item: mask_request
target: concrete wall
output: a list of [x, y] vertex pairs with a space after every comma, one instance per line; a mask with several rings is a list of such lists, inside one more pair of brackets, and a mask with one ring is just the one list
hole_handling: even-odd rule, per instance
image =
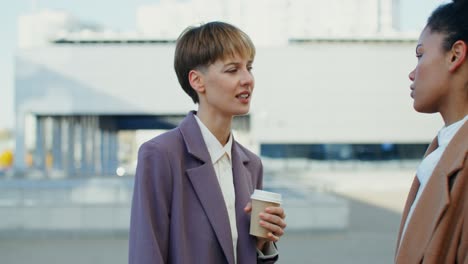
[[29, 230], [52, 231], [90, 231], [94, 230], [105, 231], [126, 231], [130, 223], [130, 206], [132, 195], [133, 179], [109, 179], [105, 180], [90, 179], [86, 180], [48, 181], [23, 181], [19, 180], [4, 182], [0, 187], [0, 232], [22, 231]]
[[442, 123], [439, 115], [428, 115], [416, 113], [413, 108], [410, 93], [408, 75], [417, 62], [414, 53], [415, 43], [338, 43], [316, 43], [291, 46], [284, 48], [271, 48], [259, 49], [254, 68], [257, 84], [252, 108], [253, 116], [253, 132], [258, 142], [325, 143], [379, 143], [383, 142], [406, 143], [429, 143]]
[[[104, 179], [96, 178], [89, 178], [78, 180], [42, 181], [14, 180], [0, 184], [0, 233], [5, 232], [19, 233], [23, 231], [77, 231], [81, 232], [92, 231], [116, 232], [123, 231], [127, 232], [130, 222], [131, 203], [133, 190], [133, 178]], [[306, 193], [294, 188], [276, 187], [276, 191], [283, 193], [284, 207], [291, 219], [288, 223], [288, 230], [316, 229], [341, 230], [348, 228], [349, 218], [349, 207], [346, 200], [327, 193], [311, 191]]]

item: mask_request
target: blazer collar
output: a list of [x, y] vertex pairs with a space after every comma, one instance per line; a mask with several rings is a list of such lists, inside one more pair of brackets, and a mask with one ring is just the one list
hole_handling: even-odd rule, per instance
[[187, 149], [190, 154], [198, 159], [203, 162], [209, 162], [211, 159], [203, 138], [200, 128], [197, 123], [195, 119], [196, 111], [192, 111], [188, 113], [188, 114], [179, 125], [179, 128], [184, 139]]
[[[186, 171], [189, 179], [201, 203], [219, 242], [228, 262], [234, 264], [234, 255], [228, 215], [223, 196], [217, 177], [214, 170], [208, 150], [205, 144], [199, 127], [194, 116], [196, 112], [192, 111], [187, 116], [179, 125], [179, 129], [185, 142], [186, 147], [189, 154], [199, 161], [196, 165], [189, 167]], [[252, 189], [252, 183], [247, 180], [251, 178], [245, 164], [249, 162], [249, 158], [240, 147], [238, 143], [234, 140], [232, 148], [233, 173], [236, 198], [236, 214], [238, 226], [238, 241], [244, 241], [244, 233], [248, 233], [244, 227], [239, 227], [239, 217], [246, 215], [243, 210], [248, 201], [249, 195], [246, 191]], [[242, 256], [238, 256], [239, 261]]]
[[[183, 120], [180, 124], [179, 128], [183, 137], [189, 153], [198, 159], [203, 162], [207, 162], [211, 161], [211, 160], [200, 129], [195, 119], [196, 111], [191, 111]], [[242, 163], [246, 163], [250, 161], [247, 155], [234, 138], [233, 140], [232, 147], [232, 156], [237, 155]]]
[[[423, 257], [425, 249], [430, 241], [437, 224], [450, 203], [449, 178], [464, 166], [468, 149], [468, 122], [465, 123], [451, 140], [441, 157], [420, 198], [409, 223], [405, 235], [398, 245], [399, 247], [396, 264], [403, 260], [407, 263], [419, 263]], [[426, 156], [437, 148], [437, 138], [435, 138], [429, 147], [425, 155]], [[406, 220], [408, 212], [406, 208], [402, 219]], [[413, 201], [407, 203], [406, 207], [410, 207]]]

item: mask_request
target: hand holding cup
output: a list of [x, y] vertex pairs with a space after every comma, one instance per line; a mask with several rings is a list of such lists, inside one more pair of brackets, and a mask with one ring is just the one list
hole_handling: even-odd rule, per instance
[[286, 226], [284, 209], [281, 206], [281, 194], [259, 190], [255, 190], [251, 197], [252, 202], [247, 205], [245, 209], [246, 212], [251, 212], [251, 217], [250, 234], [256, 236], [258, 240], [263, 242], [263, 244], [268, 241], [277, 242], [284, 233], [284, 229]]

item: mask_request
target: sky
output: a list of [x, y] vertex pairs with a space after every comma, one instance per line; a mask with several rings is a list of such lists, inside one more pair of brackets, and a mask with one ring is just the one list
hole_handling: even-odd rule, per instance
[[[38, 9], [55, 9], [67, 11], [71, 13], [81, 21], [93, 23], [100, 25], [106, 28], [124, 31], [132, 31], [136, 29], [136, 8], [141, 5], [158, 3], [158, 0], [18, 0], [12, 1], [4, 0], [0, 0], [0, 32], [1, 36], [0, 45], [0, 129], [14, 129], [14, 111], [13, 107], [14, 95], [14, 55], [16, 51], [16, 37], [17, 17], [22, 14], [26, 14]], [[405, 31], [420, 31], [423, 27], [432, 10], [437, 6], [444, 1], [440, 0], [400, 0], [400, 19], [401, 29]]]

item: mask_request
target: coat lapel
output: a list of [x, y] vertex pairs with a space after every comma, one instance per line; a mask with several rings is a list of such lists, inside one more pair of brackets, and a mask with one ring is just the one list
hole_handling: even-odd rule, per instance
[[[411, 218], [401, 244], [397, 258], [397, 262], [401, 261], [405, 263], [419, 263], [422, 259], [433, 233], [450, 203], [449, 177], [462, 168], [468, 149], [468, 123], [465, 123], [456, 134], [448, 145], [429, 180], [420, 198]], [[430, 147], [426, 155], [434, 150], [434, 144], [437, 148], [437, 144], [433, 142]], [[407, 213], [405, 208], [406, 215], [403, 217], [406, 219]]]
[[194, 116], [194, 112], [190, 112], [188, 116], [183, 120], [179, 127], [185, 142], [188, 152], [198, 160], [200, 161], [199, 165], [186, 170], [189, 179], [202, 205], [219, 242], [229, 263], [234, 263], [234, 256], [228, 215], [223, 196], [206, 146], [199, 127]]
[[235, 140], [232, 149], [232, 159], [233, 173], [236, 201], [236, 215], [238, 235], [237, 252], [237, 258], [239, 263], [252, 263], [256, 262], [255, 239], [249, 235], [250, 223], [250, 215], [244, 212], [244, 208], [250, 200], [250, 196], [253, 191], [252, 175], [246, 167], [250, 160]]
[[[401, 238], [403, 230], [405, 224], [411, 207], [415, 199], [420, 186], [420, 183], [417, 177], [414, 177], [413, 182], [408, 195], [403, 212], [398, 235], [396, 250], [396, 254], [398, 253], [401, 241]], [[397, 257], [397, 255], [394, 256]]]
[[[401, 244], [401, 238], [403, 230], [405, 224], [411, 207], [416, 197], [420, 185], [419, 181], [416, 176], [415, 176], [408, 195], [403, 212], [399, 230], [397, 242], [396, 253], [398, 254], [399, 249]], [[434, 151], [438, 146], [438, 142], [436, 137], [429, 146], [425, 153], [423, 157], [424, 158]]]

